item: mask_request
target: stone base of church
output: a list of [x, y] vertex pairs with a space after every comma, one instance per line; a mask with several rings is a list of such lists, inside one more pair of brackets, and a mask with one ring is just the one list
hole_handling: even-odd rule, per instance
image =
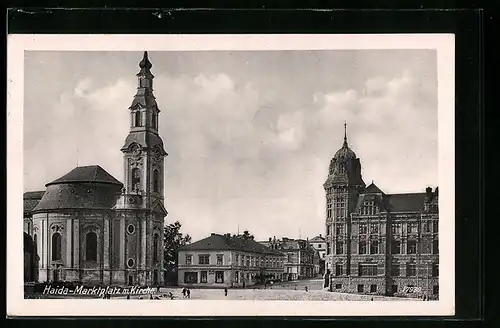
[[156, 280], [154, 270], [139, 270], [117, 269], [108, 269], [104, 270], [98, 269], [75, 269], [59, 268], [57, 271], [52, 269], [39, 269], [39, 281], [42, 282], [65, 281], [70, 282], [75, 282], [92, 285], [96, 284], [119, 285], [159, 286], [163, 285], [163, 271], [157, 270]]

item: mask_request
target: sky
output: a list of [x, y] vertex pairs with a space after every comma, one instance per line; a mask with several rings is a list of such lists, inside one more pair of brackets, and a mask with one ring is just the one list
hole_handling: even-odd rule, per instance
[[[270, 237], [309, 238], [325, 233], [325, 193], [323, 188], [330, 160], [343, 143], [345, 121], [349, 146], [361, 160], [363, 179], [367, 185], [373, 181], [386, 193], [423, 192], [427, 186], [435, 187], [438, 180], [437, 59], [435, 50], [323, 50], [317, 51], [229, 51], [149, 52], [154, 78], [154, 93], [161, 111], [159, 120], [160, 134], [169, 155], [166, 159], [165, 204], [168, 211], [167, 223], [180, 221], [183, 232], [198, 240], [212, 233], [235, 233], [247, 230], [261, 241]], [[24, 191], [44, 190], [44, 185], [78, 166], [98, 164], [119, 180], [123, 182], [122, 146], [129, 129], [129, 110], [137, 85], [138, 64], [143, 52], [128, 52], [26, 51], [25, 55], [24, 122]]]

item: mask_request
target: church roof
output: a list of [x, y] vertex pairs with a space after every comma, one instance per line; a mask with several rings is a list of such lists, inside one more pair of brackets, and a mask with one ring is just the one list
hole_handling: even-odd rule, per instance
[[183, 246], [178, 250], [198, 250], [202, 251], [219, 250], [232, 250], [236, 251], [258, 253], [263, 254], [278, 255], [282, 254], [280, 252], [273, 250], [251, 239], [244, 239], [240, 237], [216, 234], [212, 234], [212, 235], [208, 237], [188, 245]]
[[112, 209], [120, 195], [121, 185], [106, 183], [81, 182], [75, 183], [61, 183], [48, 185], [47, 189], [41, 200], [32, 211], [37, 212], [65, 210], [107, 210]]
[[32, 191], [30, 192], [25, 192], [23, 195], [23, 208], [24, 214], [28, 214], [29, 215], [39, 202], [43, 196], [45, 192], [46, 191]]
[[163, 142], [159, 135], [155, 133], [148, 131], [138, 131], [129, 133], [121, 150], [126, 150], [134, 143], [135, 143], [142, 147], [148, 148], [152, 148], [156, 146], [160, 146], [164, 153], [167, 154], [164, 150]]
[[110, 184], [122, 186], [122, 183], [115, 178], [98, 165], [94, 165], [90, 166], [85, 166], [77, 167], [65, 175], [45, 185], [47, 186], [55, 184], [70, 183], [83, 183], [87, 182], [96, 183]]
[[384, 198], [386, 202], [386, 206], [388, 211], [393, 212], [403, 212], [420, 211], [424, 204], [426, 197], [426, 193], [408, 193], [406, 194], [396, 194], [386, 195]]

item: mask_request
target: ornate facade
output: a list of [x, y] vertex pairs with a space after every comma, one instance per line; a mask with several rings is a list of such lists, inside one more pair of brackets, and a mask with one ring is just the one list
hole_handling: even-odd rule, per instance
[[163, 227], [167, 212], [164, 206], [164, 162], [167, 155], [158, 132], [159, 110], [153, 94], [153, 76], [150, 70], [152, 66], [146, 51], [139, 67], [137, 92], [129, 109], [130, 121], [130, 131], [121, 150], [123, 154], [123, 184], [97, 165], [77, 167], [62, 177], [47, 184], [44, 192], [25, 193], [25, 232], [32, 236], [40, 257], [38, 280], [43, 281], [74, 281], [93, 284], [132, 285], [161, 285], [163, 281]]
[[438, 276], [438, 245], [438, 189], [427, 188], [425, 193], [395, 194], [386, 194], [373, 183], [366, 187], [361, 175], [361, 164], [355, 153], [349, 148], [345, 133], [343, 147], [338, 150], [330, 162], [328, 176], [324, 186], [326, 194], [326, 236], [327, 246], [325, 284], [332, 291], [416, 297], [437, 298], [439, 293]]

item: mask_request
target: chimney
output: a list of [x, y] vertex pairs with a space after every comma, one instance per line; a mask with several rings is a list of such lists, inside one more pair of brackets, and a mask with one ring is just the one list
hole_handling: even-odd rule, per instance
[[319, 234], [319, 237], [322, 237], [322, 234]]
[[429, 201], [431, 200], [432, 196], [432, 189], [431, 187], [427, 187], [426, 190], [426, 200]]
[[215, 233], [211, 233], [211, 236], [215, 236], [217, 234]]

